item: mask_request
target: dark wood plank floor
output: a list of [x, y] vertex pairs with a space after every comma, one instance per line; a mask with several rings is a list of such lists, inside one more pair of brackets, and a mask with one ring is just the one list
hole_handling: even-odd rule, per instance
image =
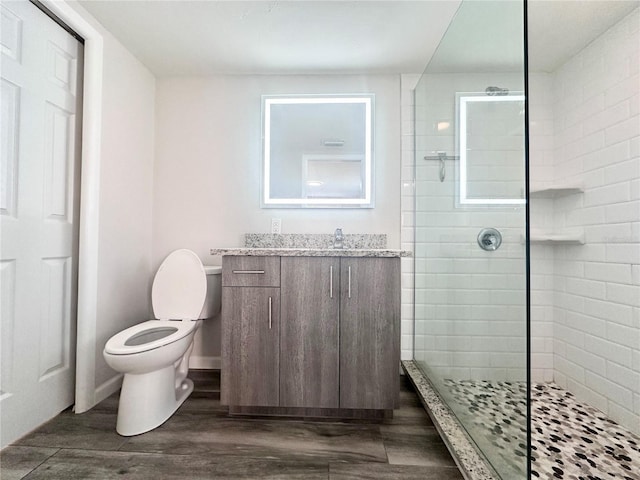
[[191, 371], [190, 376], [196, 382], [196, 390], [172, 418], [154, 431], [134, 437], [121, 437], [115, 431], [118, 394], [107, 399], [88, 412], [80, 415], [67, 411], [0, 452], [0, 476], [2, 480], [19, 479], [75, 480], [82, 479], [108, 480], [113, 479], [283, 479], [328, 480], [383, 479], [459, 480], [463, 478], [422, 407], [409, 382], [402, 380], [401, 405], [394, 413], [394, 418], [380, 423], [295, 420], [260, 418], [230, 418], [219, 402], [219, 371]]

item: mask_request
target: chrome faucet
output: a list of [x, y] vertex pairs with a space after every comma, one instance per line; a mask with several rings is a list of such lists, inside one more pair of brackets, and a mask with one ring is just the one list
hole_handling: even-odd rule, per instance
[[341, 228], [337, 228], [335, 231], [334, 235], [333, 248], [336, 249], [343, 249], [344, 245], [343, 246], [344, 236]]

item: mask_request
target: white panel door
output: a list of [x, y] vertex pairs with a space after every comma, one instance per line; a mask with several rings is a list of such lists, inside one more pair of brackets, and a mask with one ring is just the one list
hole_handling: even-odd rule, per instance
[[80, 152], [82, 45], [28, 1], [2, 1], [1, 6], [1, 130], [0, 211], [1, 375], [0, 379], [1, 447], [5, 446], [74, 403], [77, 266]]

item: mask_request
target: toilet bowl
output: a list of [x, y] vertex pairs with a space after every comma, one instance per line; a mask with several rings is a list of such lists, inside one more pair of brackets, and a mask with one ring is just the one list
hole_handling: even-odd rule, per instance
[[107, 341], [103, 353], [106, 363], [115, 370], [124, 374], [119, 403], [116, 430], [120, 435], [129, 436], [140, 434], [154, 429], [170, 418], [193, 390], [193, 383], [187, 376], [190, 356], [194, 337], [203, 319], [214, 317], [220, 311], [221, 291], [221, 267], [204, 267], [196, 254], [190, 250], [182, 249], [173, 252], [164, 260], [154, 278], [152, 290], [152, 304], [155, 318], [130, 327], [115, 335]]

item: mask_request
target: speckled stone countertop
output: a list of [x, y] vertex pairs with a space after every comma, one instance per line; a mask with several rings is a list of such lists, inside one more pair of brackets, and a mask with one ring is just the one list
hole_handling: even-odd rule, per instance
[[402, 367], [414, 385], [434, 424], [451, 453], [458, 466], [467, 480], [496, 480], [500, 478], [490, 466], [478, 452], [473, 442], [460, 424], [451, 410], [442, 400], [429, 381], [414, 361], [402, 361]]
[[[249, 233], [245, 235], [244, 246], [251, 248], [288, 248], [327, 249], [333, 246], [334, 234], [263, 234]], [[343, 245], [345, 249], [387, 249], [387, 234], [344, 234]]]
[[331, 249], [334, 236], [329, 234], [260, 234], [250, 233], [245, 235], [245, 247], [214, 248], [210, 250], [210, 255], [251, 256], [320, 256], [343, 257], [412, 257], [411, 251], [390, 249], [387, 248], [387, 234], [345, 234], [343, 242], [344, 248], [340, 249]]
[[335, 257], [409, 257], [412, 255], [410, 251], [387, 249], [353, 249], [349, 248], [341, 249], [317, 248], [262, 248], [232, 247], [230, 248], [215, 248], [210, 250], [210, 255], [220, 255], [239, 256], [243, 255], [250, 256], [299, 256], [303, 257], [310, 256]]

